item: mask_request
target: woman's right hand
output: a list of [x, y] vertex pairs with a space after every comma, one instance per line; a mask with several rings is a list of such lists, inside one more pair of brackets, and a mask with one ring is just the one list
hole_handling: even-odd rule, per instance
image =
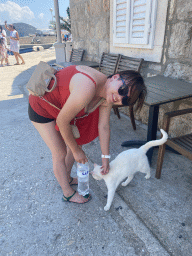
[[87, 162], [88, 162], [88, 160], [84, 152], [80, 147], [78, 150], [79, 151], [73, 152], [73, 155], [76, 162], [84, 164]]

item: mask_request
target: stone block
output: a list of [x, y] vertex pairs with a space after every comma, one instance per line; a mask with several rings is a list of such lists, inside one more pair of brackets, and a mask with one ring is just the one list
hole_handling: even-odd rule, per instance
[[161, 65], [159, 64], [152, 63], [154, 64], [149, 64], [149, 69], [151, 69], [155, 71], [161, 72]]
[[185, 22], [181, 22], [172, 26], [172, 32], [170, 40], [170, 45], [168, 53], [170, 58], [181, 58], [179, 59], [186, 58], [192, 58], [192, 25], [189, 23]]
[[74, 49], [85, 49], [86, 47], [85, 48], [85, 44], [84, 40], [79, 40], [74, 42], [73, 41], [73, 45]]
[[106, 18], [102, 17], [101, 17], [95, 25], [95, 32], [98, 40], [101, 40], [107, 38], [108, 40], [109, 36], [107, 27]]
[[187, 115], [185, 115], [172, 118], [170, 126], [169, 135], [169, 136], [174, 137], [175, 137], [192, 133], [192, 128], [191, 130], [192, 124], [192, 118], [190, 118], [191, 113]]
[[74, 6], [74, 13], [73, 13], [75, 21], [76, 20], [86, 20], [87, 18], [85, 15], [86, 12], [85, 11], [86, 6], [84, 2], [85, 1], [80, 1], [79, 3]]
[[107, 12], [110, 10], [110, 0], [103, 0], [103, 9], [106, 13]]
[[91, 39], [87, 45], [87, 48], [88, 54], [94, 55], [98, 55], [98, 49], [99, 49], [98, 45], [98, 41], [92, 40]]
[[138, 110], [135, 114], [135, 119], [142, 122], [144, 124], [148, 124], [148, 118], [149, 108], [148, 106], [144, 104], [140, 112]]
[[181, 1], [177, 1], [177, 8], [176, 12], [177, 16], [177, 19], [182, 20], [191, 19], [192, 13], [192, 5], [191, 0], [179, 0]]
[[158, 129], [162, 128], [163, 126], [163, 118], [165, 113], [168, 112], [176, 110], [178, 110], [178, 107], [174, 105], [173, 101], [172, 103], [168, 103], [160, 106], [159, 110], [158, 125]]
[[89, 9], [91, 17], [98, 17], [102, 16], [101, 0], [92, 0], [91, 2], [90, 0]]
[[173, 18], [175, 8], [176, 2], [176, 0], [171, 0], [170, 4], [169, 15], [169, 20], [172, 20]]
[[78, 36], [79, 36], [78, 40], [80, 39], [84, 39], [87, 38], [88, 31], [87, 27], [87, 23], [85, 21], [81, 20], [82, 21], [78, 21], [77, 25], [78, 31]]
[[177, 62], [173, 63], [168, 64], [164, 73], [164, 76], [168, 77], [168, 76], [173, 78], [182, 79], [189, 82], [192, 82], [192, 66], [190, 65], [184, 64]]
[[109, 43], [105, 41], [100, 41], [99, 44], [99, 56], [101, 56], [103, 52], [109, 52]]
[[87, 41], [89, 39], [93, 39], [97, 40], [98, 38], [98, 36], [96, 32], [96, 28], [98, 25], [97, 26], [97, 21], [95, 20], [90, 20], [88, 28], [88, 36]]

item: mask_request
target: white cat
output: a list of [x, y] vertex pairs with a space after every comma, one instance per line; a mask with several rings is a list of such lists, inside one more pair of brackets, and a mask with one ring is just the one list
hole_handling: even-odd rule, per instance
[[[123, 187], [124, 186], [128, 185], [133, 178], [136, 172], [140, 171], [142, 173], [146, 173], [145, 179], [150, 179], [150, 168], [146, 154], [148, 150], [152, 147], [164, 144], [167, 140], [168, 136], [166, 132], [161, 129], [161, 132], [163, 136], [161, 139], [148, 142], [144, 145], [137, 149], [131, 149], [121, 152], [110, 164], [110, 170], [108, 174], [104, 175], [101, 174], [101, 166], [94, 164], [94, 169], [91, 173], [94, 179], [99, 180], [104, 179], [105, 182], [108, 189], [108, 194], [106, 207], [105, 205], [104, 209], [105, 211], [109, 210], [116, 190], [121, 181]], [[128, 178], [123, 182], [122, 182], [126, 178]]]

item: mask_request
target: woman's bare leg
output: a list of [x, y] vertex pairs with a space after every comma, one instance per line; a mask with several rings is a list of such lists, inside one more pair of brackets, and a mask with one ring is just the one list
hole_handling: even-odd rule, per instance
[[69, 147], [67, 147], [67, 154], [65, 160], [67, 170], [67, 174], [69, 181], [71, 180], [70, 176], [72, 167], [73, 167], [74, 161], [75, 161], [72, 153]]
[[[54, 173], [63, 191], [64, 196], [67, 197], [71, 196], [74, 192], [74, 190], [70, 187], [68, 178], [67, 169], [66, 163], [65, 160], [67, 153], [66, 145], [63, 140], [60, 133], [55, 129], [55, 121], [51, 121], [53, 122], [45, 123], [40, 123], [32, 122], [35, 127], [38, 131], [45, 142], [51, 151], [52, 154], [53, 166]], [[86, 199], [82, 196], [77, 193], [69, 200], [71, 201], [79, 203], [83, 203], [87, 201], [89, 199]], [[68, 166], [70, 165], [68, 162]]]
[[5, 58], [5, 62], [8, 66], [9, 64], [8, 58]]
[[14, 55], [16, 60], [16, 63], [19, 64], [19, 60], [18, 57], [17, 52], [13, 52]]
[[75, 161], [72, 153], [69, 147], [67, 147], [67, 154], [65, 160], [66, 165], [67, 169], [68, 181], [69, 179], [70, 185], [75, 184], [77, 184], [77, 178], [73, 178], [73, 181], [71, 177], [71, 172], [74, 162]]
[[1, 58], [1, 64], [3, 67], [3, 62], [4, 58]]
[[22, 60], [22, 63], [20, 64], [25, 64], [25, 62], [22, 56], [18, 53], [18, 57]]

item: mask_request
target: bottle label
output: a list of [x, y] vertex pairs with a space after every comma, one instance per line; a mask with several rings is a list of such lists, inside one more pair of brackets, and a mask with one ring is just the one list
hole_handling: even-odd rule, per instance
[[80, 172], [82, 171], [78, 171], [77, 173], [78, 177], [85, 177], [89, 175], [89, 170], [83, 170], [85, 171]]

